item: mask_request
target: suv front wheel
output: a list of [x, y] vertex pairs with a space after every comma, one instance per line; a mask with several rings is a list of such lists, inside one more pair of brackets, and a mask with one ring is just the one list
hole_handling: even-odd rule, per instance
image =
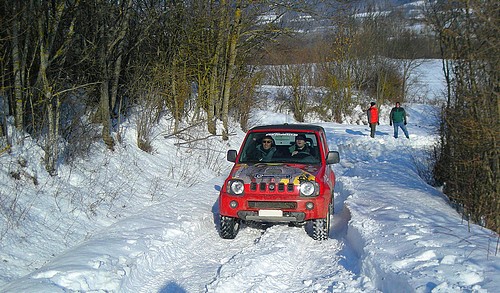
[[327, 218], [320, 219], [316, 219], [312, 220], [312, 225], [313, 229], [312, 234], [312, 238], [315, 240], [326, 240], [329, 238], [329, 234], [331, 219], [331, 215], [333, 208], [333, 204], [332, 200], [329, 204], [328, 211], [326, 217]]
[[239, 230], [239, 226], [240, 222], [238, 219], [230, 217], [222, 216], [220, 216], [220, 232], [219, 230], [220, 236], [224, 239], [234, 239], [236, 236]]

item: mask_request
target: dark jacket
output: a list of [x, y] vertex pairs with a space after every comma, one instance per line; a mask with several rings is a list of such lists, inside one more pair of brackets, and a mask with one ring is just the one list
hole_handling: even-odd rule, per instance
[[273, 157], [275, 154], [277, 150], [275, 146], [272, 146], [270, 149], [266, 150], [263, 147], [262, 149], [262, 145], [258, 145], [255, 150], [254, 157], [255, 158], [260, 161], [270, 161]]
[[396, 123], [404, 122], [405, 125], [406, 123], [406, 114], [405, 110], [401, 107], [393, 107], [390, 113], [390, 121]]

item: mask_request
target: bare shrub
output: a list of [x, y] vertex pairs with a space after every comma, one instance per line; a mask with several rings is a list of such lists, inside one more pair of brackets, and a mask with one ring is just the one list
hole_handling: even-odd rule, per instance
[[176, 135], [168, 136], [168, 138], [178, 138], [182, 137], [182, 141], [175, 143], [176, 149], [176, 156], [180, 158], [175, 165], [171, 165], [169, 176], [172, 180], [177, 182], [177, 186], [191, 186], [199, 182], [204, 175], [202, 169], [197, 172], [192, 172], [192, 165], [206, 166], [205, 168], [221, 176], [225, 171], [226, 162], [225, 158], [226, 154], [226, 146], [219, 141], [222, 135], [212, 135], [204, 136], [206, 132], [200, 129], [203, 125], [199, 124], [195, 127], [187, 127], [182, 131], [177, 133]]
[[142, 150], [149, 153], [153, 152], [152, 143], [152, 136], [153, 128], [157, 120], [159, 115], [158, 102], [154, 99], [143, 99], [143, 104], [138, 105], [139, 111], [136, 124], [137, 132], [137, 146]]
[[239, 82], [233, 84], [232, 89], [232, 97], [231, 101], [230, 108], [234, 113], [234, 115], [239, 122], [242, 130], [246, 132], [248, 129], [248, 124], [250, 116], [251, 111], [257, 103], [256, 95], [256, 91], [257, 85], [261, 83], [264, 75], [261, 71], [256, 73], [247, 75], [239, 77]]
[[2, 220], [2, 225], [0, 225], [0, 240], [12, 229], [19, 227], [27, 216], [32, 206], [32, 200], [30, 200], [23, 202], [22, 198], [23, 194], [22, 189], [26, 179], [20, 173], [12, 172], [17, 174], [19, 179], [13, 178], [15, 186], [14, 192], [9, 194], [5, 194], [4, 191], [0, 190], [0, 217]]
[[500, 232], [500, 201], [499, 193], [500, 187], [499, 173], [500, 152], [498, 147], [500, 140], [500, 132], [497, 124], [500, 119], [498, 103], [498, 57], [500, 53], [500, 45], [497, 37], [500, 33], [498, 23], [498, 4], [494, 1], [449, 2], [429, 4], [427, 18], [439, 38], [443, 63], [443, 69], [447, 83], [447, 102], [442, 112], [442, 123], [440, 129], [440, 143], [434, 173], [436, 180], [444, 185], [444, 193], [463, 207], [465, 213], [471, 220], [497, 232]]
[[71, 164], [78, 158], [82, 158], [88, 156], [92, 146], [95, 142], [99, 141], [101, 137], [99, 134], [98, 125], [91, 123], [86, 116], [71, 116], [66, 122], [61, 129], [61, 135], [65, 143], [62, 154], [67, 163]]

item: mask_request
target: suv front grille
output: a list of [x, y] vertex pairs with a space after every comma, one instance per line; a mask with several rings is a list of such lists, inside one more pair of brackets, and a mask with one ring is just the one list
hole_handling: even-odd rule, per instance
[[296, 209], [298, 205], [294, 202], [275, 202], [269, 201], [271, 202], [265, 201], [248, 201], [248, 204], [249, 208], [268, 209]]
[[[255, 191], [258, 189], [260, 191], [268, 191], [272, 192], [277, 190], [279, 192], [284, 192], [286, 186], [286, 191], [289, 192], [293, 192], [294, 190], [294, 185], [293, 183], [283, 184], [285, 183], [281, 183], [275, 184], [277, 183], [272, 183], [260, 182], [262, 183], [251, 182], [250, 185], [250, 190]], [[277, 189], [276, 187], [277, 184]]]

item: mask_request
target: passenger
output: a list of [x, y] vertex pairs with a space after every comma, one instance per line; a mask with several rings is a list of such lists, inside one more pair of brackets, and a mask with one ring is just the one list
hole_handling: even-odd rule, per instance
[[304, 134], [298, 134], [295, 138], [295, 144], [289, 147], [290, 155], [293, 157], [299, 154], [309, 155], [313, 154], [311, 150], [307, 144], [306, 143], [306, 138]]

